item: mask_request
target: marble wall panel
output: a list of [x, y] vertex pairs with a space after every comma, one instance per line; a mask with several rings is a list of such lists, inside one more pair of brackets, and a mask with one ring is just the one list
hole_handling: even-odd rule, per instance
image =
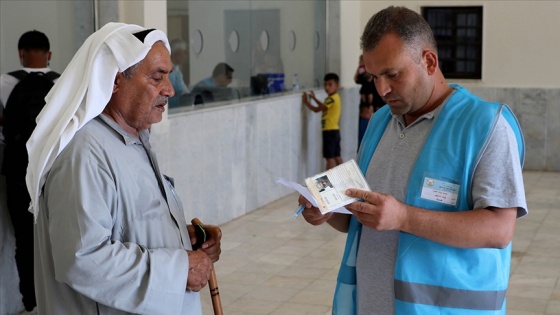
[[526, 159], [525, 168], [533, 170], [546, 168], [546, 144], [547, 136], [546, 131], [547, 127], [546, 120], [546, 90], [542, 89], [519, 89], [518, 93], [520, 105], [517, 109], [519, 113], [520, 123], [523, 129], [526, 146]]
[[299, 175], [304, 173], [303, 171], [305, 166], [299, 161], [304, 161], [302, 151], [304, 141], [303, 140], [304, 121], [302, 118], [303, 107], [292, 106], [288, 106], [288, 104], [283, 104], [289, 114], [289, 119], [288, 117], [286, 134], [289, 141], [288, 150], [287, 154], [285, 158], [288, 162], [286, 173], [284, 177], [293, 181], [300, 181]]
[[538, 89], [532, 88], [530, 89], [519, 89], [520, 102], [521, 108], [519, 107], [520, 113], [530, 113], [537, 116], [543, 116], [546, 114], [547, 102], [547, 89]]
[[546, 169], [546, 116], [541, 116], [529, 114], [523, 114], [518, 116], [519, 121], [521, 125], [525, 142], [526, 153], [524, 169], [529, 170], [542, 170]]
[[[497, 95], [497, 90], [498, 89], [494, 88], [474, 87], [469, 89], [472, 93], [476, 95], [480, 98], [487, 101], [493, 102], [497, 102], [499, 101]], [[508, 106], [509, 104], [511, 108], [511, 106], [509, 103]]]
[[[177, 191], [184, 202], [186, 218], [198, 217], [217, 224], [229, 221], [286, 195], [293, 191], [276, 183], [277, 178], [281, 177], [300, 182], [306, 177], [324, 170], [320, 124], [321, 114], [311, 112], [301, 106], [301, 95], [294, 94], [278, 98], [264, 99], [247, 103], [212, 109], [203, 109], [169, 116], [169, 132], [157, 130], [152, 138], [153, 142], [159, 142], [156, 149], [163, 171], [175, 178]], [[341, 121], [341, 127], [350, 128], [347, 124], [355, 124], [355, 117], [347, 116], [353, 118], [348, 122]], [[317, 97], [324, 98], [324, 91], [317, 91]]]
[[546, 134], [547, 134], [546, 143], [546, 170], [560, 171], [560, 89], [547, 89], [547, 99], [546, 122], [547, 129]]
[[268, 127], [270, 123], [269, 119], [270, 109], [270, 103], [264, 103], [258, 105], [256, 109], [256, 127], [254, 131], [256, 132], [256, 141], [254, 144], [252, 149], [256, 154], [255, 164], [250, 166], [250, 174], [253, 181], [248, 189], [257, 189], [256, 202], [253, 207], [265, 206], [270, 195], [270, 183], [267, 181], [263, 181], [265, 174], [269, 174], [271, 165], [270, 162], [270, 147], [272, 140], [270, 137], [270, 130]]
[[[258, 153], [255, 149], [257, 142], [258, 131], [256, 127], [257, 119], [257, 106], [248, 106], [245, 110], [246, 123], [245, 128], [245, 137], [246, 141], [244, 144], [240, 144], [246, 152], [246, 158], [245, 162], [246, 166], [243, 176], [245, 177], [244, 185], [238, 184], [245, 189], [246, 199], [246, 209], [256, 209], [257, 199], [258, 192], [256, 186], [257, 181], [256, 178], [256, 173], [254, 172], [255, 166], [258, 162]], [[239, 163], [243, 163], [240, 160]]]
[[[304, 140], [304, 145], [302, 148], [302, 153], [305, 158], [305, 167], [304, 172], [301, 178], [313, 175], [322, 171], [325, 169], [326, 163], [322, 155], [322, 146], [321, 123], [321, 113], [315, 113], [305, 108], [303, 112], [303, 118], [304, 122], [305, 134], [300, 137]], [[323, 91], [315, 91], [317, 99], [324, 99], [326, 95]]]
[[[475, 87], [470, 90], [481, 97], [490, 101], [496, 101], [506, 103], [515, 113], [519, 121], [523, 131], [526, 148], [526, 157], [524, 169], [535, 170], [560, 171], [560, 146], [558, 138], [560, 131], [560, 89], [524, 88], [505, 88], [483, 87]], [[495, 95], [495, 99], [491, 98]]]
[[[497, 99], [495, 101], [507, 104], [516, 114], [516, 115], [520, 115], [522, 113], [519, 110], [521, 106], [519, 106], [520, 100], [520, 95], [519, 97], [520, 90], [513, 88], [498, 88], [496, 92]], [[479, 89], [483, 91], [488, 88]]]
[[356, 159], [358, 142], [359, 116], [359, 106], [360, 100], [359, 91], [360, 87], [347, 88], [340, 92], [341, 102], [343, 109], [341, 115], [341, 144], [343, 142], [341, 155], [344, 161], [347, 161], [351, 159]]

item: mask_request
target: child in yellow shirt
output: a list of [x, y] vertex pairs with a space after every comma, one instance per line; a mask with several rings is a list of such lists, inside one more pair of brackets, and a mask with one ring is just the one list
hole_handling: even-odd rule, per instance
[[302, 96], [302, 101], [304, 105], [314, 112], [322, 112], [322, 118], [321, 122], [322, 126], [323, 156], [326, 160], [326, 168], [327, 170], [336, 166], [342, 163], [340, 144], [340, 133], [339, 122], [341, 110], [341, 104], [340, 97], [338, 93], [339, 83], [339, 78], [337, 74], [333, 73], [327, 73], [324, 78], [324, 89], [328, 95], [323, 103], [316, 98], [313, 91], [309, 92], [309, 98], [313, 100], [318, 106], [313, 106], [308, 98], [308, 94], [304, 92]]

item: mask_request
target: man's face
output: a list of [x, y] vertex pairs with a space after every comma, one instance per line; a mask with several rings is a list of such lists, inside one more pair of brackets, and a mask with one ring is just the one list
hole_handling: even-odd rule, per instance
[[228, 72], [225, 74], [220, 74], [217, 76], [215, 78], [216, 85], [220, 87], [227, 87], [232, 81], [233, 74], [232, 72]]
[[422, 109], [429, 99], [433, 89], [433, 81], [427, 69], [425, 59], [425, 52], [421, 56], [417, 56], [420, 61], [419, 63], [411, 57], [412, 52], [406, 50], [403, 42], [399, 37], [391, 33], [389, 33], [382, 38], [376, 47], [372, 50], [363, 52], [364, 62], [368, 73], [373, 75], [377, 91], [386, 103], [390, 106], [392, 113], [398, 115], [413, 114]]
[[188, 58], [188, 50], [182, 49], [177, 49], [172, 55], [171, 57], [174, 64], [180, 65], [184, 63]]
[[140, 62], [130, 78], [125, 78], [122, 73], [118, 73], [116, 79], [112, 98], [108, 106], [109, 115], [127, 131], [137, 132], [148, 129], [153, 124], [161, 121], [163, 112], [167, 103], [167, 98], [174, 95], [174, 91], [169, 78], [169, 74], [172, 68], [172, 65], [169, 52], [163, 43], [157, 42], [151, 49], [143, 61]]
[[337, 82], [333, 80], [326, 80], [328, 81], [324, 81], [324, 88], [325, 92], [329, 95], [336, 93], [339, 87]]

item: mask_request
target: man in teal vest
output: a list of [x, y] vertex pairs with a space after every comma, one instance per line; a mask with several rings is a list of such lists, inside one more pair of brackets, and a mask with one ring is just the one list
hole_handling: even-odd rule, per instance
[[366, 25], [361, 41], [366, 69], [374, 78], [377, 90], [388, 106], [375, 113], [365, 134], [357, 159], [372, 191], [348, 190], [346, 194], [364, 200], [346, 206], [354, 214], [328, 213], [323, 215], [300, 195], [299, 202], [307, 208], [302, 213], [307, 222], [316, 225], [326, 222], [338, 230], [349, 233], [339, 274], [332, 314], [506, 314], [505, 296], [508, 283], [512, 241], [516, 219], [527, 214], [522, 172], [524, 145], [521, 130], [514, 115], [506, 105], [483, 101], [460, 86], [447, 83], [438, 65], [437, 47], [430, 27], [418, 13], [402, 7], [390, 7], [375, 14]]

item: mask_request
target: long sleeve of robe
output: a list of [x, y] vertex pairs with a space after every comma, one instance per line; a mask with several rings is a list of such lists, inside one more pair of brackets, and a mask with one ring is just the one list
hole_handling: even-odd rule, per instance
[[[186, 249], [191, 249], [189, 238], [181, 204], [169, 182], [153, 166], [157, 162], [150, 152], [149, 144], [130, 136], [115, 123], [101, 115], [84, 126], [56, 159], [47, 177], [40, 201], [42, 210], [39, 214], [36, 226], [35, 262], [37, 279], [41, 279], [36, 288], [41, 314], [201, 314], [199, 294], [186, 290], [189, 265]], [[140, 138], [147, 139], [147, 132]]]

